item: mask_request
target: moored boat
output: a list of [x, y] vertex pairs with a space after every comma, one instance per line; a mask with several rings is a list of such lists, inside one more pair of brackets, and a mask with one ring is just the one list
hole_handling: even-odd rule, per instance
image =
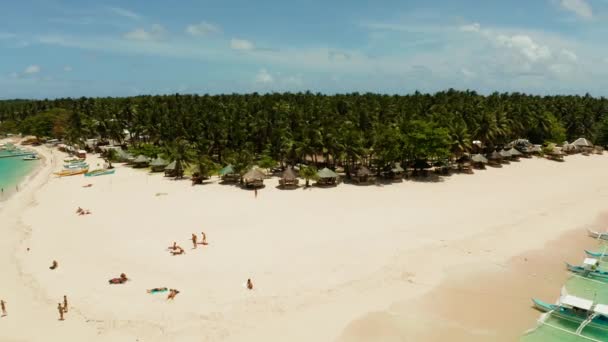
[[602, 330], [608, 332], [608, 305], [600, 304], [594, 304], [593, 301], [570, 295], [566, 295], [559, 299], [559, 304], [550, 304], [537, 299], [532, 299], [535, 308], [552, 316], [577, 324], [576, 329], [568, 330], [563, 330], [569, 333], [581, 336], [583, 331], [586, 327], [590, 327]]
[[92, 177], [97, 176], [114, 174], [115, 173], [115, 169], [99, 169], [89, 172], [85, 173], [85, 177]]
[[77, 175], [86, 173], [88, 172], [88, 168], [83, 168], [85, 169], [66, 170], [61, 171], [59, 172], [55, 172], [55, 176], [56, 175], [60, 177]]
[[22, 160], [27, 161], [32, 161], [41, 159], [37, 156], [38, 155], [33, 154], [32, 155], [26, 156], [22, 158]]
[[588, 235], [591, 237], [604, 240], [608, 240], [608, 233], [603, 233], [591, 230], [592, 229], [588, 229]]
[[608, 282], [608, 271], [603, 271], [599, 269], [599, 260], [592, 258], [586, 258], [582, 266], [577, 266], [566, 263], [567, 270], [571, 272], [587, 278], [595, 279], [604, 282]]
[[64, 165], [64, 169], [77, 169], [88, 168], [89, 166], [88, 164], [84, 163], [77, 163], [75, 164], [66, 164]]

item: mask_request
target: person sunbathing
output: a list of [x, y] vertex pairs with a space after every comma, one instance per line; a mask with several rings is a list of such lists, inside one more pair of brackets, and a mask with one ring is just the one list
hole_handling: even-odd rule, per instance
[[155, 288], [146, 290], [146, 292], [152, 294], [162, 292], [166, 292], [168, 289], [166, 287], [162, 287], [160, 288]]
[[80, 216], [87, 215], [91, 214], [91, 211], [89, 210], [81, 210], [79, 213]]
[[109, 284], [123, 284], [127, 281], [129, 280], [125, 274], [123, 273], [122, 272], [119, 278], [114, 278], [109, 280]]
[[76, 212], [78, 214], [80, 214], [85, 211], [80, 207], [79, 206]]
[[185, 252], [179, 245], [178, 247], [177, 245], [176, 250], [171, 251], [172, 255], [180, 255], [185, 254]]
[[169, 294], [167, 298], [167, 300], [172, 300], [177, 296], [175, 295], [179, 294], [179, 291], [175, 289], [171, 289]]
[[88, 188], [93, 186], [93, 184], [87, 184], [82, 187], [84, 188]]
[[48, 267], [52, 270], [55, 270], [58, 266], [58, 264], [56, 260], [53, 260], [52, 265], [52, 266]]

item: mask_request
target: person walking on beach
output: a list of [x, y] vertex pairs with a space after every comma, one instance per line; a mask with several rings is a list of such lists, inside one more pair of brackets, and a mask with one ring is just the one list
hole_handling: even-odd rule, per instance
[[252, 290], [253, 288], [253, 284], [250, 278], [247, 280], [247, 284], [246, 285], [249, 290]]
[[193, 249], [196, 249], [197, 247], [197, 238], [196, 234], [192, 234], [192, 239], [191, 237], [193, 245]]
[[65, 294], [63, 297], [63, 304], [64, 312], [67, 313], [68, 311], [68, 306], [67, 297]]
[[255, 198], [257, 199], [258, 193], [257, 187], [256, 189], [254, 189]]
[[0, 309], [2, 314], [0, 315], [3, 317], [7, 316], [6, 306], [6, 302], [4, 300], [0, 300]]
[[64, 320], [64, 308], [63, 308], [61, 303], [58, 303], [58, 307], [59, 315], [60, 316], [59, 320], [62, 321]]
[[202, 240], [201, 244], [203, 245], [207, 245], [208, 244], [206, 240], [206, 234], [203, 232], [201, 232], [202, 236]]

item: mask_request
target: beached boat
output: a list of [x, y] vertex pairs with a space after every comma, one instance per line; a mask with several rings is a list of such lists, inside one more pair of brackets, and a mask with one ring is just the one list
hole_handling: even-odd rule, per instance
[[604, 240], [608, 240], [608, 233], [603, 233], [595, 231], [588, 229], [588, 235], [591, 237]]
[[599, 261], [594, 258], [586, 258], [584, 261], [582, 266], [577, 266], [566, 263], [567, 269], [571, 272], [582, 276], [588, 278], [594, 279], [605, 282], [608, 282], [608, 272], [599, 269]]
[[85, 159], [74, 157], [70, 157], [63, 160], [63, 161], [67, 163], [74, 163], [85, 162]]
[[[543, 312], [549, 313], [550, 316], [556, 317], [577, 324], [576, 328], [566, 332], [581, 336], [582, 332], [586, 327], [590, 327], [603, 330], [608, 332], [608, 305], [600, 304], [594, 304], [593, 301], [570, 295], [566, 295], [561, 298], [558, 304], [549, 304], [537, 299], [532, 299], [535, 308]], [[559, 329], [564, 331], [564, 328]]]
[[99, 169], [89, 172], [85, 173], [85, 177], [92, 177], [97, 176], [114, 174], [115, 173], [115, 169]]
[[79, 163], [75, 164], [66, 164], [63, 166], [65, 170], [66, 169], [79, 169], [88, 168], [89, 166], [88, 164], [84, 163]]
[[605, 252], [607, 251], [601, 252], [594, 252], [586, 250], [585, 251], [585, 252], [588, 257], [600, 259], [603, 258], [608, 257], [608, 253]]
[[23, 157], [22, 160], [27, 161], [32, 161], [41, 159], [37, 156], [38, 155], [33, 154], [35, 155], [31, 155]]
[[76, 175], [83, 174], [88, 172], [88, 168], [83, 168], [85, 169], [68, 170], [64, 170], [59, 172], [57, 172], [54, 174], [61, 177], [67, 176], [71, 176]]

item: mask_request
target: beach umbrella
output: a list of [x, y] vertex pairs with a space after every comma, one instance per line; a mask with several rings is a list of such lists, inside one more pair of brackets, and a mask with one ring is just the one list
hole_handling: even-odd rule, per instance
[[323, 168], [317, 172], [317, 176], [320, 178], [338, 178], [338, 175], [333, 171], [327, 168]]
[[488, 163], [488, 159], [484, 156], [481, 154], [476, 154], [471, 157], [471, 161], [477, 163], [481, 163], [486, 164]]
[[592, 147], [593, 145], [591, 142], [584, 138], [580, 138], [576, 140], [571, 144], [577, 147]]

